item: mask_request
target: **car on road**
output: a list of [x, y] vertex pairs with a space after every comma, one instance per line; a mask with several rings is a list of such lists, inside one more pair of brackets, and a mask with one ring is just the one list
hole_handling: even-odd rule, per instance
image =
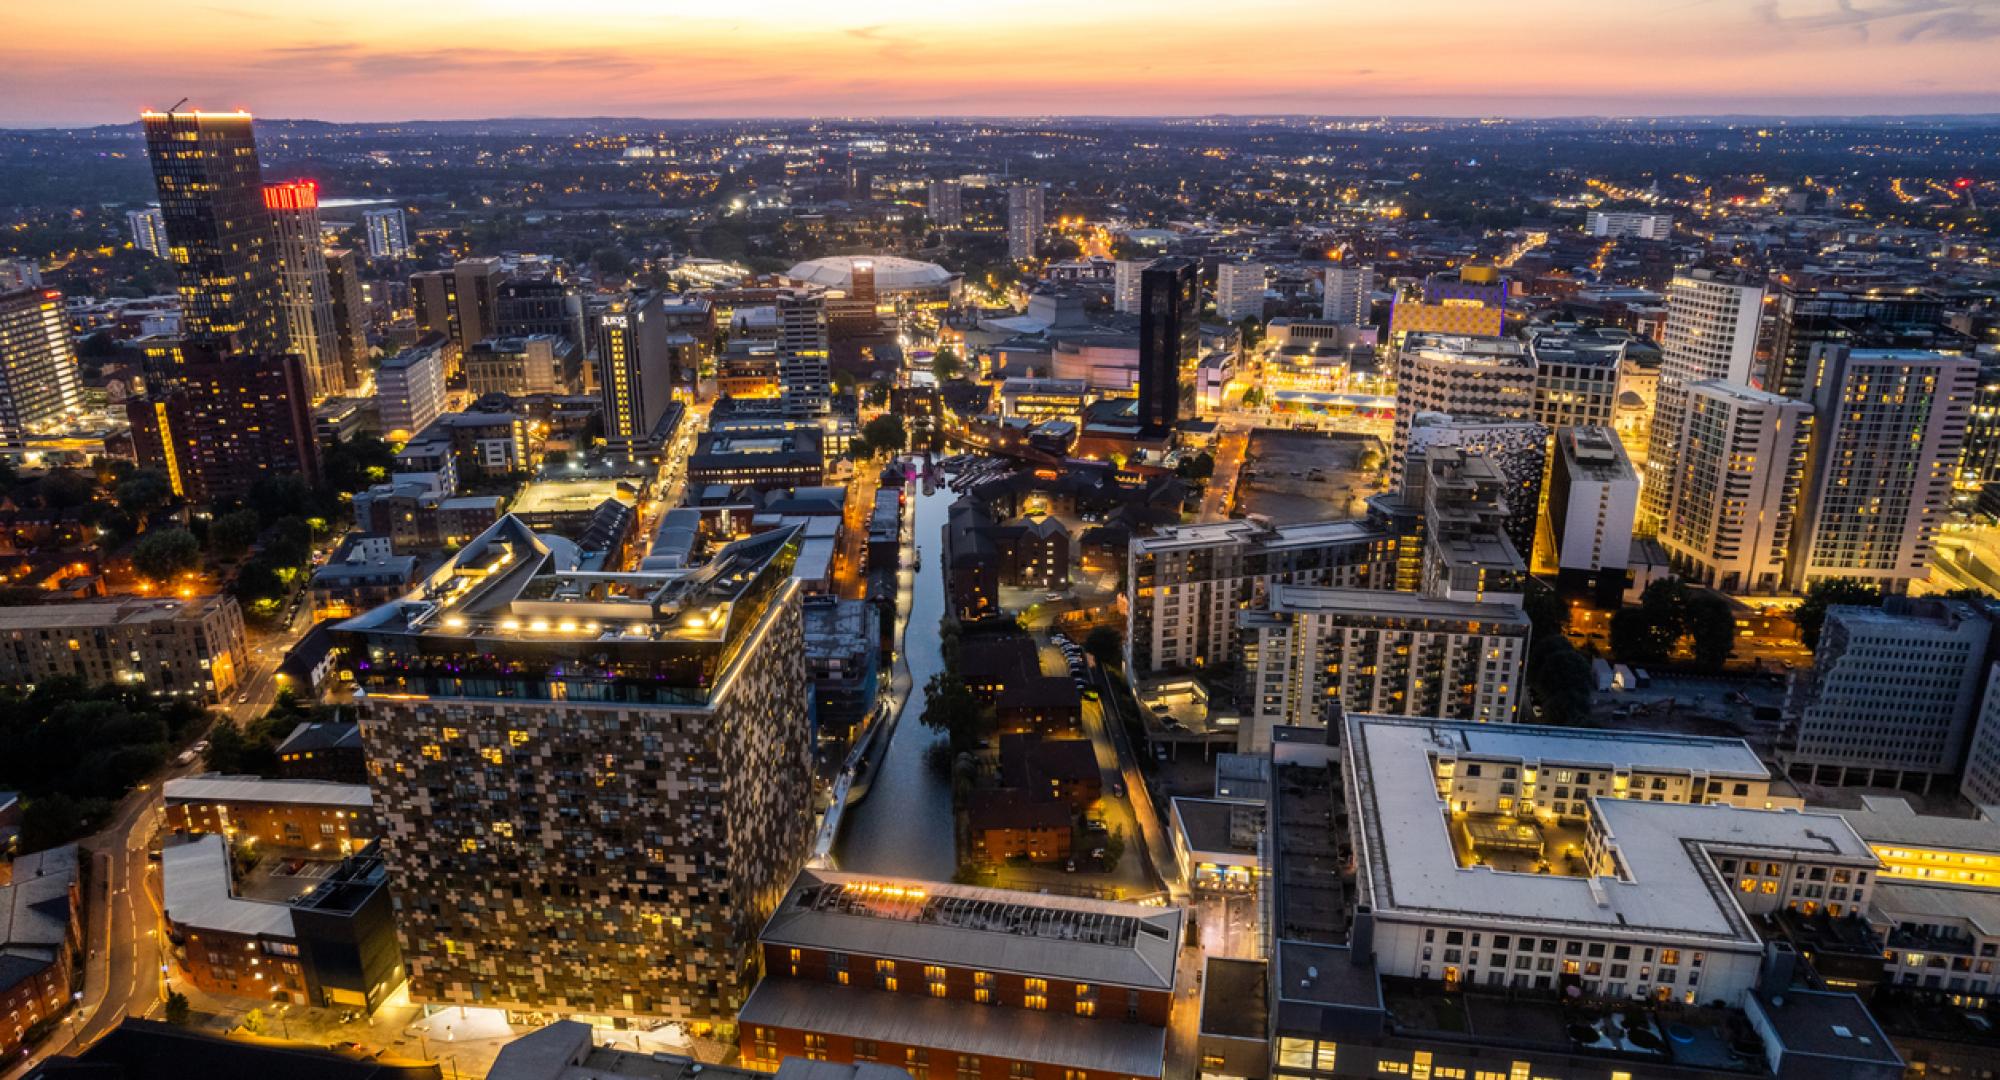
[[1114, 797], [1123, 798], [1126, 796], [1126, 786], [1122, 781], [1114, 781], [1111, 786], [1111, 790]]
[[1059, 602], [1065, 599], [1064, 594], [1056, 591], [1045, 594], [1044, 600], [1048, 602]]
[[186, 765], [193, 763], [196, 755], [193, 750], [183, 750], [175, 759], [177, 764]]
[[247, 693], [239, 695], [237, 699], [237, 704], [247, 704], [249, 701], [249, 695]]
[[209, 749], [210, 745], [208, 740], [202, 739], [192, 745], [191, 750], [197, 754], [204, 753]]

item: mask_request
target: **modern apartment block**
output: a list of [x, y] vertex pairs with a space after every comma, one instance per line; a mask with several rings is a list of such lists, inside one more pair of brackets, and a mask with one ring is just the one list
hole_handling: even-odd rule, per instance
[[[1809, 404], [1738, 384], [1707, 379], [1680, 390], [1680, 437], [1669, 445], [1676, 473], [1669, 479], [1675, 493], [1657, 534], [1675, 567], [1692, 582], [1730, 593], [1774, 593], [1785, 587], [1787, 560], [1795, 537], [1808, 448], [1814, 421]], [[1653, 453], [1662, 453], [1657, 419]], [[1659, 475], [1650, 457], [1647, 484]], [[1666, 392], [1663, 380], [1661, 404], [1665, 406]]]
[[392, 442], [407, 442], [426, 428], [443, 413], [446, 402], [447, 372], [446, 342], [428, 334], [424, 340], [383, 361], [376, 373], [376, 397], [382, 432]]
[[379, 825], [368, 785], [317, 780], [290, 780], [205, 774], [167, 779], [162, 786], [165, 825], [170, 831], [197, 835], [218, 834], [232, 841], [324, 857], [352, 855], [379, 836]]
[[1815, 348], [1841, 346], [1856, 349], [1940, 350], [1954, 335], [1945, 325], [1945, 300], [1941, 295], [1911, 286], [1850, 290], [1813, 288], [1781, 284], [1772, 291], [1775, 308], [1768, 358], [1761, 374], [1761, 388], [1803, 399], [1812, 398], [1818, 363], [1812, 356]]
[[1113, 296], [1114, 310], [1121, 314], [1139, 314], [1140, 308], [1142, 275], [1151, 260], [1136, 260], [1122, 259], [1115, 262], [1113, 270]]
[[371, 352], [369, 342], [370, 311], [360, 274], [361, 260], [353, 248], [326, 249], [323, 255], [327, 269], [336, 349], [345, 387], [350, 392], [362, 390], [369, 375]]
[[1512, 721], [1524, 693], [1522, 682], [1530, 625], [1517, 603], [1459, 602], [1390, 591], [1273, 585], [1263, 607], [1241, 612], [1244, 721], [1239, 731], [1238, 752], [1267, 753], [1273, 726], [1320, 727], [1344, 712], [1444, 718], [1486, 723]]
[[1781, 910], [1834, 915], [1865, 912], [1879, 865], [1874, 852], [1837, 813], [1801, 811], [1771, 780], [1755, 754], [1739, 740], [1349, 715], [1339, 751], [1356, 849], [1354, 942], [1368, 941], [1379, 973], [1462, 987], [1554, 991], [1575, 985], [1583, 997], [1739, 1005], [1758, 987], [1769, 952], [1754, 919]]
[[167, 237], [162, 212], [155, 207], [141, 210], [127, 211], [127, 220], [134, 247], [160, 258], [170, 258], [170, 242]]
[[[1410, 419], [1403, 468], [1424, 471], [1434, 450], [1454, 450], [1468, 457], [1483, 457], [1504, 480], [1505, 532], [1524, 561], [1534, 552], [1543, 498], [1544, 478], [1547, 472], [1549, 429], [1533, 419], [1499, 419], [1477, 415], [1453, 415], [1442, 413], [1420, 413]], [[1414, 493], [1422, 491], [1423, 477], [1398, 474], [1404, 491]]]
[[1163, 1076], [1184, 918], [1181, 909], [816, 870], [802, 871], [764, 928], [759, 940], [765, 976], [736, 1017], [739, 1045], [744, 1062], [770, 1070], [786, 1057], [806, 1057], [840, 1064], [875, 1063], [903, 1069], [915, 1080], [1128, 1080]]
[[926, 211], [931, 223], [941, 228], [960, 228], [964, 222], [961, 181], [950, 178], [936, 178], [928, 181]]
[[1226, 322], [1234, 323], [1246, 318], [1262, 318], [1268, 270], [1264, 264], [1253, 262], [1224, 262], [1217, 267], [1216, 288], [1215, 296], [1217, 317]]
[[1522, 342], [1511, 338], [1421, 333], [1412, 333], [1405, 340], [1398, 359], [1395, 419], [1389, 466], [1391, 477], [1401, 477], [1407, 464], [1411, 423], [1418, 414], [1428, 412], [1506, 420], [1533, 420], [1537, 371]]
[[1557, 431], [1548, 487], [1548, 516], [1559, 575], [1587, 581], [1608, 574], [1621, 591], [1629, 568], [1640, 481], [1615, 433], [1608, 427], [1589, 426]]
[[1508, 495], [1519, 483], [1501, 472], [1493, 460], [1452, 446], [1428, 450], [1422, 468], [1412, 473], [1413, 481], [1404, 488], [1400, 498], [1420, 509], [1420, 537], [1405, 538], [1397, 554], [1399, 587], [1413, 587], [1427, 596], [1463, 602], [1521, 602], [1528, 566], [1508, 534], [1514, 519]]
[[793, 529], [777, 529], [730, 545], [694, 571], [663, 574], [577, 572], [574, 544], [534, 532], [510, 515], [476, 538], [408, 597], [336, 626], [350, 665], [413, 999], [423, 1002], [710, 1024], [730, 1021], [753, 981], [755, 929], [775, 907], [804, 858], [812, 837], [812, 755]]
[[1238, 611], [1279, 583], [1385, 589], [1395, 586], [1398, 540], [1387, 528], [1364, 521], [1315, 522], [1275, 527], [1249, 520], [1172, 527], [1131, 541], [1128, 554], [1127, 668], [1135, 679], [1166, 672], [1192, 670], [1235, 660], [1239, 654]]
[[778, 324], [777, 352], [781, 402], [785, 415], [797, 417], [824, 417], [830, 410], [833, 392], [826, 296], [821, 292], [793, 291], [776, 296], [775, 304]]
[[303, 362], [314, 400], [342, 394], [349, 388], [340, 356], [327, 261], [322, 247], [318, 185], [309, 179], [264, 184], [263, 199], [272, 224], [280, 276], [280, 294], [290, 344]]
[[1045, 220], [1045, 190], [1038, 182], [1011, 186], [1007, 190], [1007, 229], [1008, 257], [1016, 262], [1035, 259]]
[[0, 447], [22, 448], [27, 434], [48, 431], [82, 408], [83, 398], [77, 358], [65, 313], [62, 293], [57, 289], [32, 288], [0, 292]]
[[1326, 270], [1324, 276], [1321, 319], [1352, 326], [1365, 326], [1370, 322], [1375, 282], [1375, 268], [1368, 266], [1333, 266]]
[[369, 257], [376, 259], [399, 259], [408, 257], [411, 249], [405, 215], [401, 207], [389, 207], [363, 210], [362, 217], [365, 240]]
[[1801, 593], [1818, 581], [1845, 578], [1870, 582], [1891, 593], [1905, 592], [1911, 582], [1928, 575], [1933, 539], [1950, 509], [1953, 481], [1963, 447], [1979, 369], [1973, 358], [1932, 352], [1853, 349], [1837, 345], [1814, 348], [1810, 392], [1814, 419], [1801, 502], [1800, 527], [1791, 546], [1790, 589]]
[[1534, 418], [1552, 430], [1569, 427], [1612, 425], [1616, 416], [1625, 348], [1621, 343], [1597, 338], [1553, 333], [1538, 333], [1530, 340], [1528, 350], [1535, 368]]
[[1691, 387], [1707, 380], [1738, 386], [1747, 385], [1755, 356], [1764, 292], [1761, 282], [1705, 269], [1695, 269], [1674, 275], [1669, 287], [1661, 364], [1643, 476], [1640, 527], [1647, 532], [1660, 531], [1678, 501], [1677, 486], [1689, 472], [1681, 466], [1681, 450]]
[[225, 503], [246, 497], [262, 477], [298, 473], [314, 483], [319, 473], [318, 443], [309, 402], [309, 387], [302, 363], [294, 354], [226, 354], [197, 341], [147, 341], [148, 394], [125, 401], [125, 417], [131, 425], [135, 455], [141, 464], [164, 471], [175, 493], [200, 506]]
[[140, 689], [155, 696], [182, 697], [203, 702], [219, 702], [235, 690], [249, 662], [240, 607], [227, 595], [195, 599], [132, 599], [0, 608], [0, 683], [29, 686], [57, 678], [74, 677], [93, 685], [107, 684]]
[[278, 241], [265, 205], [262, 176], [250, 114], [175, 110], [141, 114], [147, 149], [153, 170], [171, 259], [178, 277], [184, 331], [190, 339], [223, 351], [269, 356], [286, 352], [290, 345], [285, 318]]
[[1794, 679], [1785, 709], [1794, 734], [1779, 756], [1791, 775], [1817, 783], [1929, 787], [1935, 780], [1961, 772], [1988, 676], [1991, 623], [1986, 615], [1963, 601], [1893, 598], [1883, 607], [1830, 606], [1811, 668]]
[[1983, 807], [2000, 807], [2000, 666], [1987, 672], [1971, 741], [1968, 747], [1959, 790], [1968, 800]]

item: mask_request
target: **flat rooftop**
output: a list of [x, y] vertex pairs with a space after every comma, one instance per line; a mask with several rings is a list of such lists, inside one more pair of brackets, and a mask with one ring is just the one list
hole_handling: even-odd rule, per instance
[[[1268, 1038], [1268, 969], [1265, 961], [1210, 956], [1206, 961], [1199, 1026], [1200, 1034], [1258, 1041]], [[1220, 1007], [1211, 1008], [1211, 1001]]]
[[1432, 619], [1481, 622], [1496, 627], [1511, 627], [1526, 631], [1530, 624], [1522, 609], [1515, 604], [1434, 599], [1416, 593], [1312, 586], [1272, 585], [1268, 606], [1270, 610], [1301, 614], [1325, 614], [1392, 619]]
[[365, 810], [372, 807], [372, 797], [367, 785], [318, 780], [292, 780], [208, 774], [167, 780], [163, 786], [163, 797], [168, 804], [244, 802]]
[[2000, 822], [1987, 817], [1963, 818], [1919, 814], [1907, 800], [1892, 796], [1863, 796], [1863, 809], [1838, 811], [1856, 833], [1872, 844], [1896, 845], [2000, 855]]
[[146, 599], [62, 604], [38, 604], [0, 608], [0, 631], [82, 629], [163, 622], [198, 613], [208, 602], [204, 600]]
[[539, 480], [528, 483], [520, 491], [510, 509], [512, 513], [531, 516], [567, 513], [590, 513], [609, 499], [629, 505], [635, 505], [637, 500], [626, 482], [615, 479], [586, 479], [572, 480]]
[[840, 951], [861, 955], [1171, 992], [1184, 915], [1180, 909], [810, 869], [802, 871], [759, 937], [763, 943]]
[[295, 931], [290, 907], [284, 903], [246, 899], [237, 895], [232, 886], [230, 858], [224, 837], [218, 834], [210, 834], [182, 843], [166, 845], [162, 852], [162, 890], [166, 917], [175, 925], [198, 931], [291, 938]]
[[1167, 527], [1150, 536], [1133, 538], [1132, 543], [1135, 552], [1150, 553], [1197, 549], [1231, 543], [1255, 545], [1268, 551], [1345, 542], [1362, 542], [1385, 537], [1386, 533], [1361, 519], [1342, 519], [1273, 526], [1268, 526], [1255, 521], [1241, 520]]
[[[1555, 729], [1353, 715], [1348, 718], [1346, 746], [1358, 826], [1357, 882], [1379, 917], [1421, 915], [1458, 921], [1481, 919], [1518, 928], [1547, 927], [1668, 935], [1760, 949], [1761, 940], [1710, 862], [1705, 851], [1806, 853], [1825, 860], [1873, 868], [1876, 856], [1837, 814], [1594, 798], [1590, 805], [1622, 870], [1622, 876], [1572, 877], [1498, 871], [1489, 866], [1460, 866], [1450, 834], [1449, 806], [1438, 794], [1434, 755], [1500, 756], [1608, 767], [1686, 768], [1713, 773], [1707, 755], [1726, 750], [1731, 741], [1584, 733], [1581, 743]], [[1510, 729], [1489, 740], [1492, 729]], [[1481, 741], [1483, 753], [1467, 751]]]
[[1282, 940], [1276, 946], [1278, 1000], [1363, 1009], [1382, 1009], [1383, 1003], [1380, 983], [1372, 964], [1355, 965], [1351, 948], [1345, 945], [1332, 945]]

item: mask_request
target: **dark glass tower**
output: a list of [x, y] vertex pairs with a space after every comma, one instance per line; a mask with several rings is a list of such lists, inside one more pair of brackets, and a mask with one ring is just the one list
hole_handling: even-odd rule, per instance
[[1181, 397], [1180, 375], [1184, 366], [1196, 360], [1199, 351], [1200, 305], [1198, 267], [1191, 259], [1172, 257], [1154, 261], [1142, 273], [1138, 405], [1140, 422], [1147, 435], [1160, 435], [1172, 430], [1178, 420]]
[[182, 302], [186, 338], [234, 352], [271, 356], [289, 351], [277, 242], [264, 200], [264, 188], [249, 114], [192, 112], [144, 113], [143, 124]]

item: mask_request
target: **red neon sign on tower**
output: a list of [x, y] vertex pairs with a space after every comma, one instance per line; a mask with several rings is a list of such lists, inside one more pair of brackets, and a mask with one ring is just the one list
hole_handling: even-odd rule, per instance
[[317, 182], [309, 179], [265, 184], [264, 201], [268, 209], [292, 211], [314, 209], [318, 204]]

